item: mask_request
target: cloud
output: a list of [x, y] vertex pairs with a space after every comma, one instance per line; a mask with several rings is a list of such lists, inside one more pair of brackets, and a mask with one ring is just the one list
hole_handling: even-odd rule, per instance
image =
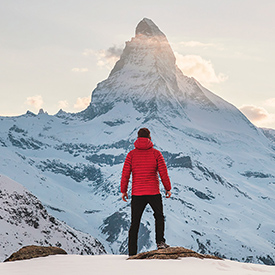
[[63, 109], [63, 110], [69, 107], [69, 104], [67, 100], [61, 100], [63, 101], [59, 101], [58, 104], [59, 109]]
[[83, 55], [87, 56], [92, 55], [96, 57], [97, 59], [97, 65], [100, 67], [105, 67], [108, 69], [112, 69], [116, 62], [117, 62], [121, 55], [123, 50], [122, 47], [118, 47], [114, 45], [113, 47], [109, 47], [107, 50], [103, 50], [95, 51], [91, 49], [86, 49], [83, 53]]
[[115, 57], [116, 58], [120, 58], [121, 55], [123, 51], [124, 50], [120, 47], [118, 47], [114, 45], [113, 47], [109, 47], [105, 52], [106, 56], [106, 58], [111, 58]]
[[244, 105], [240, 107], [240, 109], [250, 120], [254, 122], [263, 120], [267, 119], [269, 115], [268, 113], [265, 109], [261, 107], [257, 107], [253, 105]]
[[43, 99], [41, 95], [34, 95], [36, 96], [27, 97], [26, 102], [25, 100], [25, 104], [29, 105], [30, 106], [34, 107], [38, 110], [41, 109], [44, 102], [43, 103]]
[[275, 114], [269, 113], [268, 111], [261, 107], [259, 107], [252, 105], [244, 105], [239, 108], [247, 118], [253, 122], [255, 124], [260, 127], [270, 127], [275, 128]]
[[204, 85], [210, 84], [213, 83], [220, 83], [227, 80], [229, 77], [221, 73], [217, 74], [214, 69], [212, 64], [211, 61], [203, 59], [201, 56], [195, 55], [186, 55], [184, 56], [176, 52], [175, 51], [176, 62], [178, 66], [182, 71], [184, 74], [190, 77], [194, 77], [195, 78]]
[[89, 71], [88, 68], [74, 68], [70, 71], [75, 72], [82, 72], [80, 73], [84, 72], [88, 72]]
[[90, 103], [90, 97], [84, 97], [82, 98], [78, 97], [76, 103], [74, 105], [74, 109], [81, 110], [81, 109], [85, 109]]

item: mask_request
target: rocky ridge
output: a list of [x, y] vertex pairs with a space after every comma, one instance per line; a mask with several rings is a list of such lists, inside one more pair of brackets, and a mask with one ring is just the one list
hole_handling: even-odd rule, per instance
[[22, 260], [31, 259], [41, 257], [45, 257], [50, 255], [67, 254], [67, 252], [62, 249], [58, 247], [47, 247], [37, 246], [31, 245], [33, 246], [27, 246], [22, 248], [18, 251], [14, 253], [8, 258], [3, 262], [8, 262]]
[[168, 247], [170, 248], [156, 250], [140, 253], [136, 255], [131, 256], [128, 258], [129, 260], [138, 259], [177, 259], [187, 257], [193, 257], [203, 259], [209, 258], [207, 259], [213, 259], [222, 260], [222, 258], [216, 256], [204, 254], [201, 254], [189, 249], [187, 249], [183, 247]]

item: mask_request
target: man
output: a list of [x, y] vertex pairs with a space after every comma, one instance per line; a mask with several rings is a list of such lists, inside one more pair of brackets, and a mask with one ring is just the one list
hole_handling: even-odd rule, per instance
[[166, 191], [166, 198], [170, 198], [171, 194], [171, 185], [164, 159], [161, 153], [157, 150], [153, 148], [153, 144], [151, 141], [150, 131], [146, 128], [141, 128], [138, 132], [138, 137], [134, 144], [135, 145], [135, 149], [129, 152], [125, 160], [122, 173], [121, 182], [122, 199], [126, 202], [128, 198], [127, 190], [130, 176], [132, 172], [132, 189], [131, 212], [131, 224], [129, 232], [128, 246], [129, 256], [137, 254], [137, 241], [138, 233], [141, 217], [146, 206], [149, 203], [154, 212], [156, 237], [156, 241], [158, 249], [162, 249], [170, 246], [165, 243], [164, 234], [164, 220], [162, 199], [160, 194], [158, 174], [159, 173], [162, 182]]

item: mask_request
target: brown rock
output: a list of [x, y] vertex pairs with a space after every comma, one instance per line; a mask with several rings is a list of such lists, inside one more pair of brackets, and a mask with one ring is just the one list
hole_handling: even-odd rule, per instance
[[221, 258], [211, 255], [206, 255], [198, 253], [189, 249], [187, 249], [183, 247], [169, 247], [169, 248], [140, 253], [136, 255], [132, 256], [131, 256], [127, 259], [178, 259], [184, 257], [194, 257], [204, 259], [204, 258], [208, 258], [222, 260]]
[[63, 254], [67, 254], [67, 252], [60, 248], [56, 247], [49, 247], [37, 246], [31, 245], [33, 246], [27, 246], [22, 248], [18, 251], [14, 253], [7, 259], [4, 262], [20, 260], [30, 259], [34, 258], [43, 257], [50, 255]]

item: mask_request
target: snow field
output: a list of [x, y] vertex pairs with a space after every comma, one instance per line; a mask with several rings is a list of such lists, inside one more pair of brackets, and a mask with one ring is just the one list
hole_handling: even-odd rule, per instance
[[203, 274], [220, 275], [243, 275], [266, 274], [275, 274], [275, 267], [253, 264], [242, 263], [226, 260], [201, 259], [193, 258], [185, 258], [178, 260], [126, 260], [128, 256], [116, 255], [85, 256], [73, 255], [58, 255], [28, 260], [5, 263], [0, 263], [0, 274], [3, 275], [47, 275], [49, 274], [53, 275], [58, 274], [69, 275], [96, 274], [103, 275], [107, 274], [118, 275], [129, 274], [133, 275], [148, 274], [152, 275], [171, 274], [175, 275], [180, 274], [186, 274], [199, 275]]

